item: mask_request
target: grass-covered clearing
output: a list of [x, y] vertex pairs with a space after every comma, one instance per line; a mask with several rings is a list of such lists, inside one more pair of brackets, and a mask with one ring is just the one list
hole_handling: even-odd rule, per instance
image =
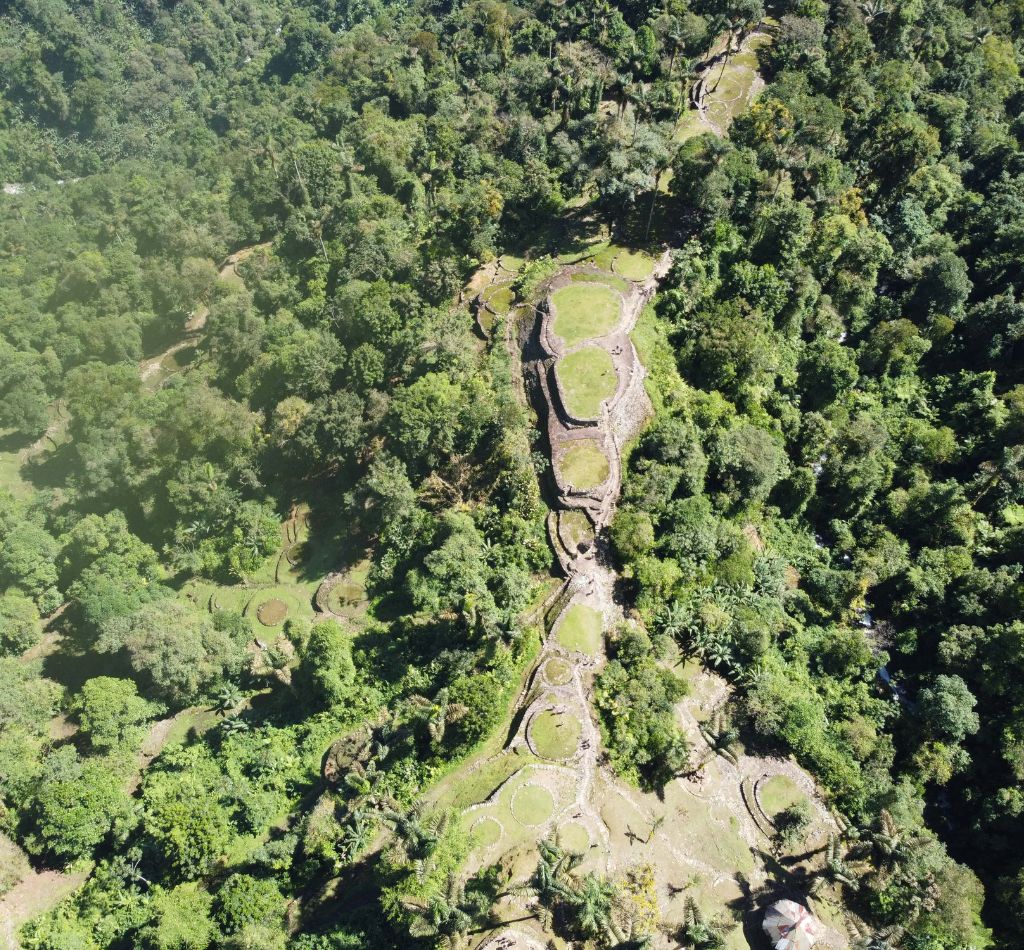
[[629, 285], [628, 281], [614, 275], [606, 273], [575, 272], [571, 276], [572, 282], [603, 284], [621, 292], [625, 292], [629, 290]]
[[564, 544], [572, 551], [577, 551], [581, 545], [594, 543], [594, 531], [590, 521], [583, 511], [565, 510], [559, 514], [559, 528]]
[[500, 839], [502, 832], [501, 824], [494, 818], [487, 816], [477, 821], [471, 828], [472, 841], [477, 847], [486, 848], [496, 843]]
[[614, 259], [613, 266], [616, 273], [628, 279], [638, 281], [645, 280], [653, 272], [655, 261], [651, 256], [641, 251], [623, 250]]
[[514, 818], [522, 825], [531, 826], [539, 825], [548, 820], [554, 811], [554, 799], [551, 792], [543, 786], [531, 783], [520, 786], [514, 793], [511, 803], [511, 812]]
[[572, 667], [568, 662], [560, 657], [552, 657], [545, 662], [542, 673], [544, 679], [549, 685], [556, 686], [563, 685], [569, 682], [572, 678]]
[[582, 604], [574, 604], [567, 609], [559, 626], [557, 636], [558, 643], [566, 649], [594, 655], [600, 651], [602, 640], [603, 618], [598, 610]]
[[606, 335], [614, 328], [620, 318], [620, 295], [604, 284], [576, 282], [555, 291], [551, 298], [556, 312], [552, 329], [570, 347], [586, 340]]
[[560, 760], [568, 758], [576, 752], [581, 734], [581, 727], [577, 718], [571, 714], [545, 710], [536, 715], [530, 725], [530, 739], [537, 753], [547, 759]]
[[327, 607], [333, 613], [343, 617], [352, 618], [365, 614], [368, 605], [366, 585], [371, 563], [368, 559], [364, 559], [347, 571], [343, 578], [330, 589], [327, 598]]
[[757, 789], [758, 798], [762, 808], [769, 817], [773, 818], [783, 811], [797, 803], [806, 799], [804, 794], [789, 777], [782, 775], [775, 775], [761, 782]]
[[559, 829], [557, 835], [560, 845], [565, 849], [572, 852], [581, 853], [587, 850], [590, 846], [590, 836], [585, 827], [576, 822], [570, 822]]
[[569, 354], [558, 361], [556, 371], [566, 403], [566, 408], [571, 415], [580, 419], [593, 419], [599, 415], [602, 403], [615, 394], [617, 379], [612, 359], [607, 351], [598, 346], [588, 346]]
[[488, 307], [499, 314], [508, 314], [514, 300], [514, 293], [511, 286], [507, 284], [492, 284], [484, 291], [483, 298]]
[[597, 443], [591, 440], [581, 440], [573, 443], [564, 449], [557, 463], [561, 477], [574, 487], [585, 490], [597, 487], [606, 481], [610, 472], [610, 466], [607, 456]]

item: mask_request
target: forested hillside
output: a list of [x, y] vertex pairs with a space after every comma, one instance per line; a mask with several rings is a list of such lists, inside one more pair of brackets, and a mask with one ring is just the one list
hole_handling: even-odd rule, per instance
[[642, 435], [623, 449], [622, 497], [607, 536], [625, 628], [604, 631], [610, 660], [594, 678], [601, 769], [650, 794], [696, 778], [707, 763], [679, 731], [683, 663], [697, 659], [724, 701], [700, 721], [709, 754], [790, 756], [814, 778], [837, 831], [798, 875], [784, 854], [800, 850], [799, 808], [780, 809], [773, 892], [815, 897], [858, 946], [948, 950], [1024, 944], [1024, 140], [1024, 5], [1020, 1], [664, 0], [657, 2], [342, 0], [21, 0], [0, 15], [0, 940], [38, 948], [478, 947], [504, 900], [565, 946], [741, 947], [757, 893], [732, 906], [686, 907], [682, 926], [638, 914], [644, 875], [572, 877], [573, 861], [545, 842], [529, 887], [507, 863], [466, 872], [476, 840], [438, 784], [504, 747], [544, 646], [545, 614], [560, 573], [544, 531], [559, 479], [519, 363], [560, 267], [628, 296], [650, 278], [634, 261], [665, 260], [665, 273], [634, 334], [652, 406]]

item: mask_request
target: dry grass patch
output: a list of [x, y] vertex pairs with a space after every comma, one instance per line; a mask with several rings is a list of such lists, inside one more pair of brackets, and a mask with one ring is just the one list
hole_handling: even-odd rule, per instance
[[578, 489], [586, 490], [596, 488], [604, 483], [610, 475], [610, 463], [604, 452], [597, 443], [591, 440], [582, 440], [574, 442], [564, 449], [558, 461], [558, 468], [563, 480]]
[[288, 606], [282, 601], [276, 598], [267, 601], [260, 605], [257, 610], [257, 618], [262, 625], [269, 627], [273, 627], [279, 625], [286, 617], [288, 613]]

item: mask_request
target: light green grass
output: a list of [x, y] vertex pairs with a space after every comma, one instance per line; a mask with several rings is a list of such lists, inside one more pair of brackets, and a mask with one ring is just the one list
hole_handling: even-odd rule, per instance
[[686, 400], [687, 387], [679, 374], [675, 352], [669, 339], [666, 326], [655, 313], [653, 306], [648, 305], [642, 312], [630, 335], [640, 360], [649, 372], [643, 382], [656, 412], [660, 412], [667, 403]]
[[586, 340], [606, 335], [617, 325], [620, 315], [620, 295], [602, 284], [573, 283], [554, 292], [552, 296], [555, 312], [553, 330], [570, 347]]
[[590, 836], [585, 827], [574, 821], [558, 829], [558, 842], [564, 849], [572, 852], [581, 853], [590, 848]]
[[593, 527], [586, 515], [582, 511], [564, 510], [559, 513], [559, 528], [564, 542], [571, 552], [576, 552], [582, 544], [591, 544], [595, 541]]
[[617, 385], [617, 378], [612, 359], [607, 351], [597, 346], [588, 346], [571, 353], [559, 360], [555, 369], [566, 404], [566, 408], [571, 415], [580, 419], [593, 419], [599, 416], [602, 403], [614, 395]]
[[572, 677], [572, 667], [567, 661], [559, 657], [552, 657], [545, 662], [543, 669], [543, 676], [545, 681], [552, 686], [559, 686], [568, 683]]
[[613, 265], [616, 273], [631, 280], [641, 281], [650, 276], [653, 271], [655, 262], [651, 256], [643, 252], [628, 250], [623, 250], [616, 257]]
[[474, 770], [460, 773], [457, 782], [451, 783], [450, 794], [442, 796], [441, 800], [445, 805], [455, 809], [460, 809], [486, 801], [499, 786], [524, 766], [536, 763], [540, 761], [537, 757], [529, 753], [520, 754], [505, 753], [487, 761]]
[[471, 829], [473, 841], [477, 847], [486, 848], [496, 843], [500, 840], [502, 833], [501, 825], [496, 819], [486, 816], [478, 821]]
[[772, 818], [798, 802], [807, 798], [791, 779], [784, 775], [776, 775], [760, 783], [757, 790], [758, 798], [763, 809], [768, 816]]
[[581, 727], [577, 718], [567, 713], [561, 713], [545, 710], [535, 716], [530, 725], [530, 738], [537, 753], [546, 759], [563, 760], [573, 755], [577, 750], [581, 733]]
[[510, 285], [506, 285], [492, 284], [484, 291], [483, 298], [486, 304], [494, 311], [499, 314], [503, 315], [508, 313], [514, 301], [514, 293]]
[[513, 816], [521, 825], [532, 826], [539, 825], [548, 820], [554, 811], [554, 800], [551, 792], [542, 786], [533, 784], [526, 784], [517, 789], [512, 799], [511, 810]]
[[0, 452], [0, 488], [9, 491], [15, 498], [24, 499], [32, 493], [31, 485], [21, 476], [21, 463], [17, 452]]
[[576, 488], [585, 490], [595, 488], [605, 482], [609, 476], [610, 466], [608, 459], [597, 443], [591, 440], [581, 440], [573, 443], [564, 449], [558, 461], [559, 471], [563, 479]]
[[343, 579], [331, 588], [327, 596], [327, 606], [333, 613], [353, 619], [365, 615], [369, 603], [366, 586], [371, 562], [367, 559], [358, 563], [347, 572]]
[[595, 609], [582, 604], [574, 604], [568, 608], [558, 628], [557, 642], [566, 649], [591, 655], [595, 655], [600, 651], [602, 643], [603, 619], [601, 613]]
[[593, 254], [592, 263], [596, 266], [606, 271], [611, 272], [614, 258], [621, 249], [617, 245], [611, 244], [605, 244]]
[[599, 274], [584, 272], [576, 272], [571, 275], [571, 281], [582, 283], [588, 283], [603, 284], [624, 293], [629, 290], [629, 282], [612, 274], [604, 273]]

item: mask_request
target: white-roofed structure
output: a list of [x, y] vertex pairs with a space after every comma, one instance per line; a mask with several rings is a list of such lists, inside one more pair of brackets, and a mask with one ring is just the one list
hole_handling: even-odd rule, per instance
[[810, 912], [806, 907], [791, 900], [780, 900], [770, 906], [765, 915], [763, 928], [776, 950], [810, 950], [824, 933], [824, 926]]

